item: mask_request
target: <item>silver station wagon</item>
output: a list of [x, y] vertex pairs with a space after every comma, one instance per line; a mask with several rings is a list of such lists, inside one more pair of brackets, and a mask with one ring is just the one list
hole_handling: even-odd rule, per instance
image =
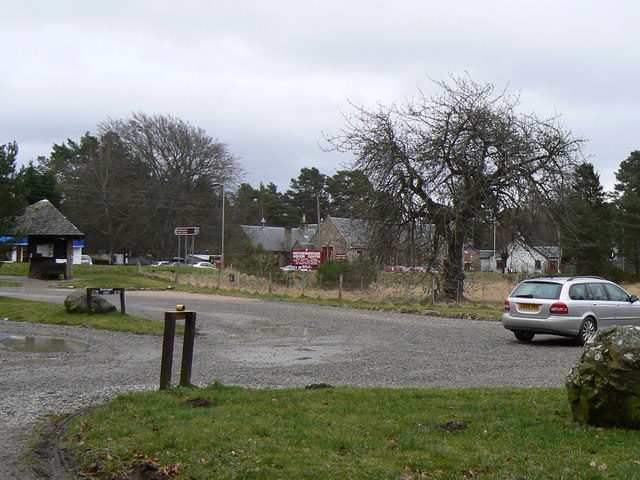
[[574, 337], [582, 344], [597, 330], [614, 325], [640, 325], [640, 303], [637, 296], [631, 295], [615, 283], [599, 277], [575, 276], [573, 277], [532, 277], [518, 284], [505, 301], [505, 311], [502, 317], [503, 326], [514, 333], [515, 337], [522, 342], [531, 341], [536, 334], [550, 334]]

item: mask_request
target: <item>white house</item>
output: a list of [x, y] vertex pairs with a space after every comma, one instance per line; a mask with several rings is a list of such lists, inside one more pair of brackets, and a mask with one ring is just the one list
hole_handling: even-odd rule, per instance
[[518, 273], [560, 273], [561, 250], [559, 246], [531, 246], [527, 245], [522, 242], [514, 242], [508, 246], [509, 255], [506, 266], [509, 272]]

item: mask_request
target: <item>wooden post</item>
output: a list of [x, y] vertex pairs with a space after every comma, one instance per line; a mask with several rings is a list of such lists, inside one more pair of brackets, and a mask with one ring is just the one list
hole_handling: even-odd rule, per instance
[[87, 288], [86, 290], [87, 298], [87, 305], [88, 313], [90, 316], [93, 312], [92, 311], [92, 290], [91, 288]]
[[122, 314], [126, 314], [125, 305], [125, 289], [123, 288], [121, 289], [120, 290], [120, 294], [121, 312]]
[[73, 275], [73, 239], [66, 239], [66, 261], [64, 277], [66, 281], [67, 280], [72, 279]]
[[176, 318], [176, 312], [165, 312], [164, 322], [165, 320], [162, 354], [160, 380], [160, 390], [166, 389], [170, 386], [171, 380], [175, 332]]
[[185, 310], [184, 305], [178, 305], [175, 312], [165, 312], [165, 324], [162, 351], [161, 369], [160, 378], [160, 390], [170, 387], [171, 383], [173, 357], [175, 334], [176, 320], [185, 319], [185, 329], [181, 368], [180, 386], [189, 386], [191, 383], [191, 377], [194, 346], [196, 318], [196, 312]]
[[195, 334], [196, 312], [190, 311], [185, 313], [185, 327], [183, 347], [183, 352], [181, 370], [180, 386], [185, 387], [191, 385], [191, 378], [194, 344]]

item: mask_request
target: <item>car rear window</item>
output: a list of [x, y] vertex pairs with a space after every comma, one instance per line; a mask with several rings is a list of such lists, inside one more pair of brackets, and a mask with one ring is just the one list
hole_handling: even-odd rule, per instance
[[513, 297], [528, 298], [553, 299], [558, 299], [561, 291], [562, 285], [560, 284], [549, 282], [523, 282], [513, 291], [512, 295]]

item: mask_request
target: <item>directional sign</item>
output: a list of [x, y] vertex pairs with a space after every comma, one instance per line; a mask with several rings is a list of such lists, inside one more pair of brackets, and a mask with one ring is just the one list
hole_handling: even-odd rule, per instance
[[178, 227], [176, 228], [175, 229], [175, 235], [198, 235], [200, 227]]

